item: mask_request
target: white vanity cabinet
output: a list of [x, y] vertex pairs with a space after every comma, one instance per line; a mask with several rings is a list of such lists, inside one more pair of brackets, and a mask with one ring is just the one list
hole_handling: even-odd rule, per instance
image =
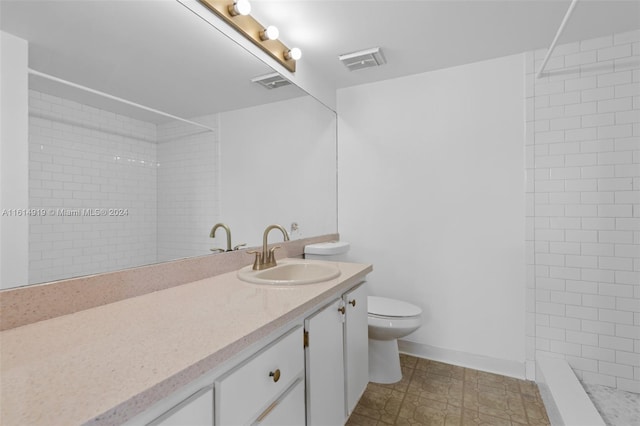
[[307, 426], [343, 425], [364, 391], [368, 382], [368, 345], [367, 298], [365, 285], [362, 283], [305, 319], [305, 343], [306, 380]]
[[148, 426], [212, 426], [214, 413], [213, 400], [213, 386], [208, 386], [196, 392], [155, 419], [148, 423]]
[[294, 406], [297, 387], [304, 379], [303, 328], [297, 326], [225, 374], [215, 380], [215, 425], [267, 424], [277, 421], [283, 424], [301, 425], [305, 424], [304, 401], [300, 403], [299, 409], [287, 410], [279, 409], [278, 406]]

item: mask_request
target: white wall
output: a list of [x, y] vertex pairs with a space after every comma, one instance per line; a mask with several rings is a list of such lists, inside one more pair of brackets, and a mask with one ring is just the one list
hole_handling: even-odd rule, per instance
[[533, 78], [546, 51], [537, 51], [528, 55], [527, 72], [527, 163], [530, 179], [528, 190], [530, 288], [528, 308], [528, 346], [535, 346], [535, 357], [564, 357], [582, 380], [640, 393], [640, 30], [557, 46], [543, 78]]
[[29, 227], [27, 215], [18, 215], [19, 211], [29, 208], [28, 200], [28, 82], [26, 73], [28, 65], [28, 42], [0, 31], [0, 120], [1, 124], [0, 129], [0, 213], [5, 209], [11, 210], [0, 216], [0, 289], [26, 284], [28, 275], [28, 237]]
[[518, 55], [427, 73], [338, 90], [339, 174], [339, 229], [341, 238], [352, 243], [351, 260], [372, 263], [375, 269], [369, 277], [372, 293], [407, 300], [423, 308], [424, 327], [406, 338], [422, 354], [438, 354], [448, 361], [486, 368], [517, 376], [524, 376], [525, 278], [524, 255], [524, 56]]
[[[234, 244], [261, 245], [263, 232], [268, 225], [277, 223], [289, 230], [292, 222], [297, 222], [301, 229], [290, 237], [296, 239], [336, 232], [336, 154], [335, 113], [308, 96], [289, 100], [220, 114], [221, 174], [221, 211], [220, 220], [231, 227]], [[281, 241], [282, 237], [276, 230], [268, 241], [273, 242]]]

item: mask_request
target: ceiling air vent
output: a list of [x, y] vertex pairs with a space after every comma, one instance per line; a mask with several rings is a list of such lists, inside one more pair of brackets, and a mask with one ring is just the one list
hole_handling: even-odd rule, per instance
[[260, 85], [268, 89], [273, 89], [292, 84], [291, 82], [278, 73], [271, 73], [265, 75], [259, 76], [252, 79], [251, 81]]
[[376, 47], [356, 52], [340, 55], [339, 60], [351, 71], [367, 68], [383, 65], [386, 61], [379, 47]]

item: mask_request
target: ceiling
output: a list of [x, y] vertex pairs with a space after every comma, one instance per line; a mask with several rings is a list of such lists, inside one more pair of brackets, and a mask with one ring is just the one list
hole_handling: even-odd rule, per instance
[[[269, 72], [270, 68], [235, 44], [175, 0], [72, 0], [0, 0], [0, 28], [30, 41], [29, 64], [31, 68], [182, 117], [193, 117], [219, 111], [230, 110], [300, 95], [293, 86], [269, 91], [250, 83], [250, 78]], [[273, 24], [280, 28], [281, 40], [290, 47], [300, 47], [304, 55], [297, 67], [309, 67], [336, 89], [494, 58], [549, 46], [570, 4], [570, 0], [474, 0], [470, 1], [400, 0], [252, 0], [252, 15], [264, 25]], [[580, 0], [559, 43], [563, 43], [640, 28], [640, 1]], [[384, 66], [350, 72], [338, 60], [338, 55], [372, 47], [381, 47], [387, 60]]]
[[[385, 0], [252, 0], [252, 15], [264, 25], [278, 25], [281, 40], [290, 47], [296, 46], [302, 49], [303, 57], [298, 66], [311, 67], [338, 88], [419, 73], [549, 47], [571, 2], [567, 0], [530, 1], [526, 0], [475, 0], [471, 1], [451, 0]], [[640, 28], [640, 1], [579, 0], [559, 42], [566, 43]], [[381, 47], [388, 63], [382, 66], [351, 72], [337, 60], [339, 55], [373, 47]]]

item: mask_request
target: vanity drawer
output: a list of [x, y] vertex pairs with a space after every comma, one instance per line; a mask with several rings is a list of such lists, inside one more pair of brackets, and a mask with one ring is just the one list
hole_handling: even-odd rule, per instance
[[304, 376], [303, 328], [299, 326], [284, 335], [226, 374], [216, 380], [215, 384], [216, 392], [216, 425], [240, 425], [252, 422], [275, 400], [292, 385], [293, 381]]
[[258, 418], [252, 425], [257, 426], [300, 426], [305, 424], [305, 405], [304, 380], [300, 377], [281, 398], [270, 405]]

